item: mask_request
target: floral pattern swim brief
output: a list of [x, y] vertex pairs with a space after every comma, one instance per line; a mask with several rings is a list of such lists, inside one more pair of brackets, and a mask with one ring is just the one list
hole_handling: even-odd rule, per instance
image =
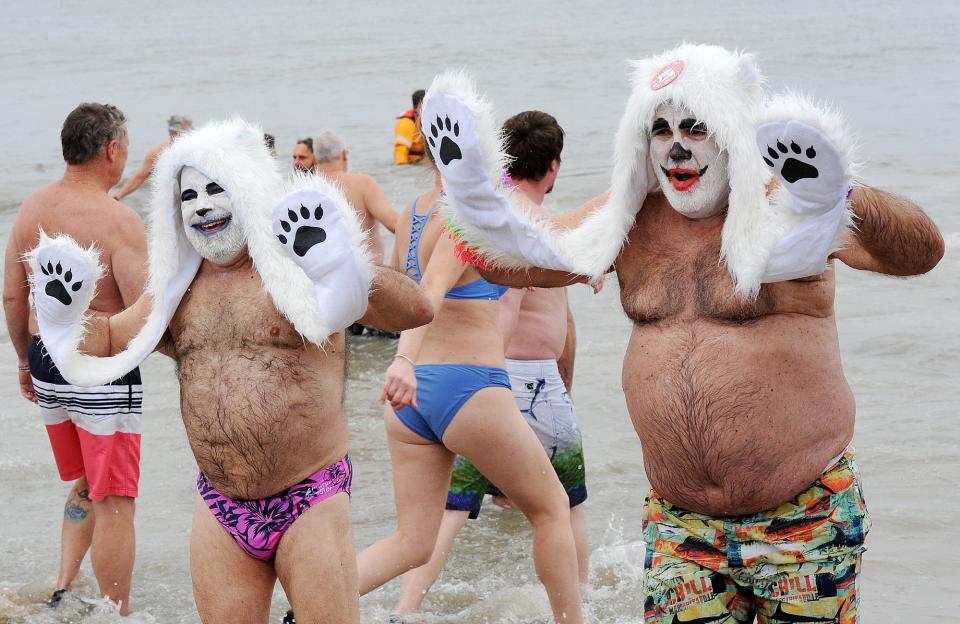
[[284, 491], [269, 497], [253, 500], [239, 500], [226, 497], [213, 486], [202, 472], [198, 474], [197, 483], [198, 490], [204, 502], [216, 519], [246, 553], [255, 558], [266, 561], [272, 559], [283, 535], [299, 516], [318, 503], [341, 492], [351, 494], [352, 466], [348, 455], [322, 469]]

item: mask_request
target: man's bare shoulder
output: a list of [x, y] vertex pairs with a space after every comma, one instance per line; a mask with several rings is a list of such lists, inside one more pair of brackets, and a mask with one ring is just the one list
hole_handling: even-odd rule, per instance
[[40, 227], [49, 235], [68, 234], [84, 246], [95, 242], [102, 251], [109, 252], [119, 246], [129, 243], [132, 236], [139, 247], [145, 239], [143, 220], [136, 211], [114, 199], [101, 190], [67, 183], [61, 180], [35, 191], [23, 201], [13, 232], [22, 248], [28, 249], [36, 245]]
[[[24, 199], [18, 211], [16, 219], [10, 235], [27, 248], [31, 248], [36, 244], [38, 236], [37, 232], [39, 228], [45, 225], [47, 215], [54, 213], [62, 204], [64, 193], [61, 180], [49, 184], [33, 192]], [[25, 251], [22, 247], [19, 251]]]
[[362, 191], [376, 184], [375, 180], [369, 175], [360, 173], [348, 172], [341, 172], [339, 182], [345, 187], [351, 190], [358, 191]]

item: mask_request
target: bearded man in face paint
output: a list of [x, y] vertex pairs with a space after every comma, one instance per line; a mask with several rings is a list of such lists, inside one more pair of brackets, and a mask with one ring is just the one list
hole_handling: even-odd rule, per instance
[[274, 585], [279, 580], [298, 615], [310, 622], [359, 622], [357, 576], [350, 518], [351, 464], [347, 454], [347, 424], [343, 406], [346, 355], [343, 329], [358, 319], [394, 332], [431, 321], [433, 311], [415, 283], [396, 271], [370, 265], [361, 226], [341, 193], [316, 175], [302, 175], [285, 184], [263, 142], [261, 130], [240, 120], [209, 124], [179, 138], [160, 158], [154, 173], [149, 284], [146, 293], [128, 309], [111, 317], [91, 319], [77, 332], [99, 271], [93, 252], [61, 238], [42, 240], [30, 259], [40, 334], [50, 339], [50, 356], [64, 366], [64, 376], [78, 385], [94, 385], [128, 360], [139, 361], [155, 349], [176, 360], [183, 423], [199, 469], [190, 551], [193, 588], [200, 618], [205, 622], [267, 622]]
[[[633, 323], [622, 378], [629, 413], [642, 445], [645, 471], [651, 485], [644, 514], [646, 622], [855, 622], [858, 602], [856, 586], [868, 521], [850, 445], [856, 405], [842, 369], [834, 311], [835, 259], [854, 268], [901, 277], [928, 272], [941, 260], [945, 243], [932, 221], [911, 202], [861, 185], [851, 189], [840, 165], [846, 144], [832, 116], [811, 111], [804, 102], [771, 99], [760, 107], [760, 79], [751, 57], [712, 46], [687, 45], [635, 64], [634, 90], [619, 129], [611, 191], [604, 206], [594, 201], [541, 227], [522, 210], [522, 200], [496, 188], [497, 155], [487, 105], [457, 74], [437, 77], [424, 102], [424, 119], [437, 120], [433, 143], [465, 255], [493, 268], [481, 271], [488, 280], [516, 287], [550, 287], [595, 280], [610, 267], [618, 275], [623, 309]], [[778, 115], [776, 123], [757, 126], [758, 109]], [[857, 228], [844, 228], [846, 210]]]

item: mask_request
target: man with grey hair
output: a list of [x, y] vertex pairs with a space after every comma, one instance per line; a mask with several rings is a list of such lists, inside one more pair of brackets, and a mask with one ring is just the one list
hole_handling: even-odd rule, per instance
[[369, 175], [348, 172], [349, 154], [344, 142], [339, 136], [329, 130], [323, 132], [314, 142], [314, 153], [318, 172], [339, 184], [344, 191], [349, 202], [358, 213], [361, 220], [363, 229], [370, 232], [371, 249], [377, 264], [382, 263], [384, 252], [383, 244], [377, 226], [378, 222], [382, 224], [393, 234], [399, 216], [392, 208], [389, 201], [379, 184]]
[[97, 245], [107, 271], [87, 312], [107, 316], [121, 311], [140, 296], [145, 278], [146, 240], [143, 223], [138, 214], [106, 194], [120, 179], [127, 157], [128, 140], [125, 116], [115, 106], [84, 102], [67, 116], [61, 133], [62, 149], [67, 168], [62, 178], [26, 197], [19, 210], [6, 247], [3, 300], [9, 337], [17, 354], [20, 394], [40, 407], [61, 480], [74, 482], [65, 507], [61, 538], [61, 561], [57, 583], [49, 604], [55, 607], [78, 572], [81, 563], [92, 542], [92, 562], [100, 594], [120, 604], [120, 614], [127, 614], [134, 557], [134, 506], [138, 494], [142, 392], [137, 368], [109, 385], [80, 389], [65, 382], [41, 343], [36, 317], [30, 308], [27, 275], [23, 254], [37, 245], [39, 229], [50, 235], [67, 234], [84, 246]]
[[181, 115], [173, 115], [167, 120], [169, 140], [155, 146], [147, 153], [140, 167], [122, 186], [114, 196], [115, 199], [120, 200], [137, 190], [148, 178], [160, 153], [169, 146], [174, 139], [182, 133], [190, 130], [193, 126], [191, 118]]

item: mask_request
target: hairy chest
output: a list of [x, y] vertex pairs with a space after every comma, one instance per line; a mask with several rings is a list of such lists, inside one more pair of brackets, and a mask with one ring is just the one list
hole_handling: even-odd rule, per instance
[[648, 324], [666, 320], [711, 320], [734, 323], [747, 323], [777, 311], [777, 299], [774, 288], [764, 285], [756, 299], [746, 300], [735, 296], [733, 282], [721, 257], [720, 228], [670, 228], [669, 224], [648, 220], [638, 221], [617, 263], [617, 272], [621, 290], [621, 300], [625, 313], [637, 324]]
[[221, 351], [252, 348], [302, 349], [305, 343], [286, 318], [281, 315], [264, 289], [258, 274], [252, 270], [226, 274], [198, 275], [183, 298], [170, 326], [178, 359], [188, 357], [198, 351]]

